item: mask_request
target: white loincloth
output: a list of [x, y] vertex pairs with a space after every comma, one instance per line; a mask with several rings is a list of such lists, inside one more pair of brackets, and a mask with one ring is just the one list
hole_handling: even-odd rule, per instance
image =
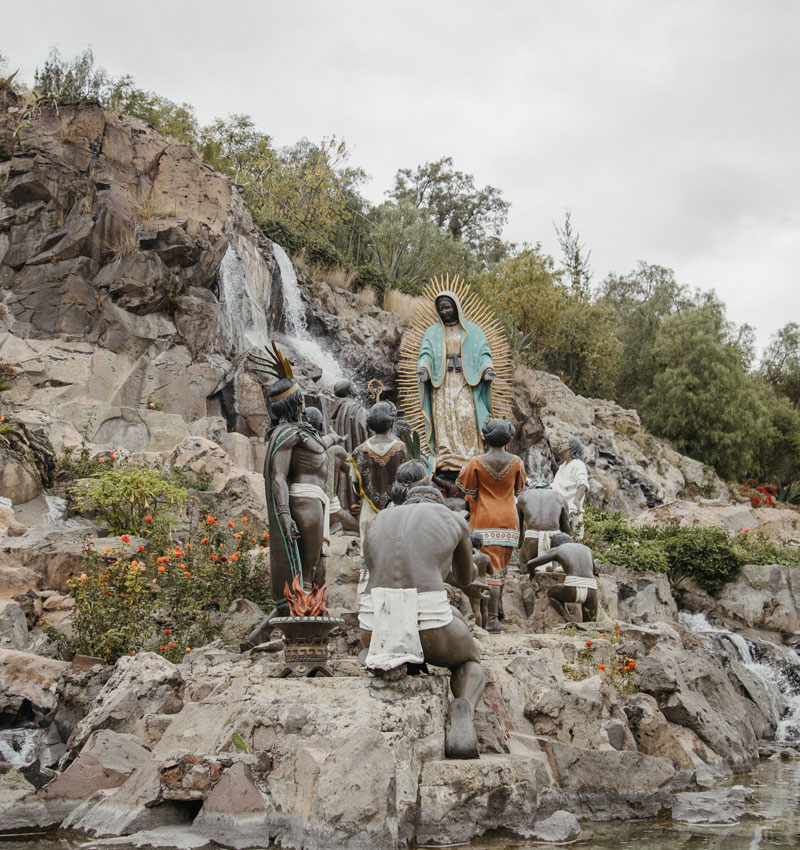
[[321, 501], [324, 507], [323, 530], [323, 554], [327, 554], [327, 548], [330, 544], [330, 501], [324, 490], [319, 486], [307, 483], [292, 483], [289, 487], [289, 496], [314, 499]]
[[576, 590], [576, 603], [583, 603], [587, 600], [589, 590], [597, 590], [597, 582], [594, 577], [566, 576], [564, 582], [564, 586], [574, 587]]
[[532, 539], [538, 539], [538, 545], [537, 556], [541, 555], [550, 550], [551, 535], [557, 531], [556, 529], [550, 530], [543, 530], [539, 531], [531, 529], [526, 529], [524, 537], [525, 540]]
[[338, 496], [334, 496], [330, 501], [330, 513], [335, 514], [341, 511], [342, 507]]
[[371, 592], [360, 597], [359, 622], [361, 628], [372, 632], [369, 651], [365, 663], [366, 669], [390, 670], [407, 663], [423, 663], [424, 659], [419, 634], [420, 630], [439, 628], [449, 624], [454, 616], [445, 590], [419, 593], [415, 588], [373, 588]]

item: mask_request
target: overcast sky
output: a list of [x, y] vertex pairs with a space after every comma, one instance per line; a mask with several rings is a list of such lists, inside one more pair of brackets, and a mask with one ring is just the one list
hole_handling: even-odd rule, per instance
[[91, 45], [99, 63], [115, 76], [130, 72], [140, 86], [195, 106], [200, 121], [244, 111], [280, 145], [332, 134], [345, 138], [353, 152], [352, 162], [371, 174], [366, 196], [380, 201], [396, 170], [451, 154], [458, 169], [474, 173], [477, 183], [499, 186], [512, 205], [505, 237], [515, 242], [541, 242], [548, 252], [558, 254], [553, 226], [568, 208], [590, 255], [596, 283], [609, 272], [628, 273], [640, 259], [673, 268], [680, 282], [719, 292], [733, 321], [756, 325], [760, 344], [787, 321], [800, 321], [800, 111], [798, 107], [800, 4], [794, 0], [555, 0], [386, 2], [302, 0], [247, 2], [98, 2], [30, 0], [3, 8], [0, 49], [28, 82], [53, 43], [69, 58]]

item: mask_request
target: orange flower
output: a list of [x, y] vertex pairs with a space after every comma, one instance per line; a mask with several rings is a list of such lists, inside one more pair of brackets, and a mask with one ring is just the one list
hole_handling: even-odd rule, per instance
[[168, 562], [169, 558], [166, 556], [161, 556], [157, 558], [157, 562], [160, 563], [164, 563]]
[[175, 645], [173, 641], [170, 641], [168, 644], [169, 648], [174, 648]]
[[165, 627], [164, 632], [165, 635], [169, 635], [171, 632], [172, 631], [168, 628], [166, 628]]
[[88, 579], [88, 577], [86, 573], [81, 573], [80, 576], [80, 581], [82, 582], [86, 582]]
[[157, 569], [159, 573], [164, 573], [166, 569], [163, 565], [159, 565]]
[[141, 545], [138, 546], [138, 551], [140, 552], [144, 552], [145, 550], [145, 546]]
[[152, 581], [153, 584], [157, 584], [157, 579], [155, 578], [153, 578]]
[[186, 577], [187, 578], [191, 576], [191, 574], [189, 571], [185, 571], [183, 574], [185, 578]]
[[178, 564], [179, 569], [185, 570], [186, 568], [185, 564], [181, 562], [181, 563]]
[[212, 516], [210, 515], [206, 517], [206, 522], [210, 524], [214, 524], [218, 521]]
[[601, 671], [605, 671], [605, 669], [606, 669], [604, 664], [600, 664], [599, 663], [598, 668]]
[[246, 516], [242, 516], [241, 518], [241, 522], [243, 523], [247, 523], [248, 522], [248, 518]]
[[256, 542], [256, 538], [254, 537], [253, 538], [252, 536], [251, 541], [254, 545]]
[[110, 456], [111, 460], [115, 460], [117, 459], [115, 454], [112, 453]]
[[634, 659], [630, 658], [627, 662], [630, 669], [635, 669], [636, 667], [636, 662]]
[[104, 555], [110, 552], [111, 552], [111, 546], [104, 546], [102, 549], [102, 554], [104, 554]]
[[230, 561], [235, 561], [239, 559], [241, 554], [240, 552], [234, 552], [230, 557]]
[[262, 545], [259, 546], [260, 551], [264, 551], [265, 549], [266, 548]]
[[236, 533], [234, 536], [236, 540], [242, 539], [242, 534], [240, 533]]
[[144, 521], [148, 523], [150, 523], [154, 520], [153, 519], [152, 515], [147, 515], [144, 517]]
[[122, 542], [126, 544], [130, 542], [130, 536], [127, 534], [123, 534], [120, 538]]
[[235, 527], [235, 523], [232, 521], [228, 521], [227, 525], [231, 528]]
[[204, 544], [208, 543], [208, 539], [209, 538], [205, 537], [200, 540], [201, 544]]
[[186, 653], [191, 652], [191, 648], [190, 647], [186, 647], [186, 650], [184, 651], [188, 652]]
[[[102, 457], [102, 456], [98, 458], [98, 462], [103, 463], [105, 463], [105, 457]], [[131, 655], [133, 654], [132, 652]]]

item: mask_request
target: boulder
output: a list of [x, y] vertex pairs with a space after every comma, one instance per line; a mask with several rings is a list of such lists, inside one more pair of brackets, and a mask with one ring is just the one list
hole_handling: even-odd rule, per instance
[[38, 797], [45, 800], [68, 799], [79, 801], [85, 800], [97, 790], [120, 787], [137, 768], [150, 760], [151, 755], [140, 739], [133, 735], [115, 732], [109, 729], [100, 729], [90, 735], [77, 757], [65, 770], [39, 792]]
[[31, 639], [29, 634], [27, 621], [25, 613], [19, 603], [11, 599], [0, 599], [0, 648], [7, 648], [24, 651], [28, 648]]
[[570, 843], [579, 837], [581, 829], [578, 820], [571, 812], [560, 810], [555, 812], [549, 817], [535, 823], [528, 836], [535, 841], [547, 844], [561, 844]]
[[114, 731], [138, 735], [146, 745], [154, 742], [149, 739], [146, 723], [149, 714], [176, 714], [183, 706], [183, 678], [179, 669], [161, 656], [145, 651], [132, 656], [124, 656], [117, 661], [114, 672], [98, 695], [91, 711], [81, 720], [73, 731], [68, 742], [68, 748], [80, 747], [97, 729], [110, 729]]
[[507, 830], [519, 836], [530, 836], [535, 832], [540, 792], [550, 784], [544, 764], [529, 757], [485, 756], [478, 760], [457, 761], [453, 760], [428, 761], [423, 765], [419, 783], [419, 806], [416, 841], [421, 844], [446, 844], [465, 843], [492, 830]]
[[22, 725], [28, 721], [41, 719], [55, 708], [58, 681], [69, 667], [67, 663], [12, 649], [0, 648], [0, 714], [3, 718], [3, 727], [8, 728]]
[[739, 785], [729, 788], [699, 792], [687, 792], [674, 795], [672, 807], [672, 816], [675, 821], [692, 824], [735, 824], [742, 820], [758, 817], [746, 804], [755, 797], [753, 790]]

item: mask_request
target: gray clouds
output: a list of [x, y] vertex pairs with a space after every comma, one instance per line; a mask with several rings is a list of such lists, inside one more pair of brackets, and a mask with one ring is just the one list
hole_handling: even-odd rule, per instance
[[372, 176], [366, 195], [379, 202], [396, 169], [451, 154], [458, 168], [475, 173], [476, 183], [498, 185], [512, 203], [506, 237], [514, 241], [542, 241], [547, 251], [558, 251], [552, 225], [568, 208], [591, 254], [596, 280], [610, 271], [626, 273], [641, 259], [673, 268], [680, 282], [718, 290], [734, 321], [755, 323], [762, 345], [771, 331], [798, 316], [794, 308], [800, 261], [800, 114], [794, 102], [800, 62], [795, 44], [800, 7], [792, 1], [698, 0], [691, 3], [648, 0], [465, 2], [331, 3], [315, 0], [176, 4], [146, 0], [138, 5], [36, 2], [4, 11], [5, 28], [14, 38], [0, 47], [26, 80], [54, 42], [70, 57], [90, 44], [99, 62], [114, 74], [131, 73], [139, 85], [196, 106], [201, 122], [232, 112], [246, 112], [280, 144], [332, 134], [345, 137], [353, 149], [353, 160]]

